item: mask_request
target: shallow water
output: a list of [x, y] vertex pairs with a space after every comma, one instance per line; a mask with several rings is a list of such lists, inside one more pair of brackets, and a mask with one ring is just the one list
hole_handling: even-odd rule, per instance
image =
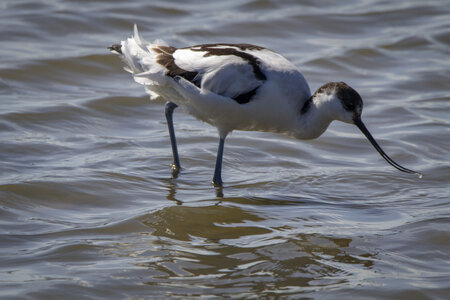
[[[3, 0], [0, 4], [0, 262], [0, 296], [6, 299], [93, 298], [195, 298], [202, 295], [220, 298], [342, 298], [443, 299], [450, 291], [449, 199], [450, 195], [450, 96], [450, 7], [447, 1], [347, 1], [345, 5], [327, 1], [287, 1], [239, 0], [218, 2], [204, 1], [60, 1]], [[210, 185], [218, 141], [216, 130], [177, 110], [174, 116], [183, 171], [177, 180], [170, 177], [171, 153], [162, 102], [150, 102], [142, 87], [133, 82], [118, 58], [105, 48], [131, 35], [133, 22], [138, 24], [142, 35], [149, 40], [160, 38], [177, 47], [210, 42], [251, 42], [282, 53], [301, 69], [313, 91], [327, 81], [343, 80], [359, 91], [365, 102], [363, 120], [385, 150], [398, 163], [425, 174], [422, 179], [399, 172], [386, 164], [354, 126], [335, 122], [318, 140], [302, 142], [268, 133], [235, 132], [226, 140], [223, 172], [224, 188], [220, 191]]]

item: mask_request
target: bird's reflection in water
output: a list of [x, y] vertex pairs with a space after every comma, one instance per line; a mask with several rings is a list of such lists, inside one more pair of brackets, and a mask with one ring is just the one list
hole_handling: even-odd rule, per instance
[[224, 197], [223, 188], [223, 186], [216, 186], [215, 189], [216, 193], [216, 197], [219, 198], [219, 202], [217, 203], [220, 203], [222, 198]]
[[[289, 294], [299, 292], [299, 288], [313, 288], [327, 287], [331, 289], [339, 285], [353, 286], [363, 279], [370, 280], [379, 276], [373, 264], [378, 260], [376, 252], [353, 243], [353, 239], [345, 237], [332, 237], [318, 233], [296, 233], [297, 228], [287, 226], [275, 228], [271, 226], [259, 214], [236, 207], [219, 206], [213, 205], [198, 207], [191, 207], [187, 205], [174, 205], [159, 210], [142, 217], [142, 225], [147, 226], [151, 234], [141, 235], [130, 242], [113, 244], [107, 252], [113, 255], [140, 257], [137, 265], [150, 275], [137, 278], [144, 284], [154, 285], [156, 280], [159, 284], [164, 284], [174, 289], [179, 288], [187, 283], [212, 288], [218, 285], [232, 290], [244, 287], [252, 287], [252, 291], [259, 293], [266, 291], [268, 283], [274, 282], [269, 288], [283, 291]], [[207, 277], [204, 273], [214, 273], [214, 277]], [[273, 281], [275, 277], [287, 279]]]
[[[166, 180], [166, 188], [168, 192], [167, 195], [167, 200], [174, 202], [178, 205], [182, 205], [183, 201], [179, 200], [176, 198], [177, 190], [177, 184], [176, 180], [173, 177]], [[218, 200], [217, 204], [216, 205], [220, 204], [224, 196], [223, 190], [223, 186], [216, 186], [218, 187], [214, 187], [215, 193], [215, 195]]]
[[[267, 283], [276, 278], [288, 278], [277, 282], [271, 288], [297, 294], [298, 288], [333, 287], [341, 284], [353, 286], [362, 278], [370, 279], [378, 276], [373, 264], [378, 260], [376, 252], [361, 245], [346, 236], [330, 236], [326, 233], [314, 232], [321, 231], [321, 226], [314, 217], [304, 217], [301, 222], [297, 222], [269, 217], [260, 211], [261, 206], [274, 207], [275, 199], [258, 198], [259, 208], [255, 209], [246, 204], [253, 203], [251, 199], [236, 201], [232, 199], [215, 198], [215, 203], [203, 202], [198, 205], [183, 205], [184, 192], [189, 193], [182, 183], [168, 178], [165, 186], [168, 192], [167, 199], [178, 204], [165, 206], [139, 217], [140, 223], [144, 226], [141, 233], [133, 240], [127, 239], [127, 243], [116, 243], [109, 248], [107, 253], [124, 256], [139, 257], [137, 265], [149, 272], [148, 278], [158, 273], [157, 281], [175, 289], [188, 282], [193, 285], [201, 284], [211, 288], [218, 284], [232, 289], [244, 286], [253, 286], [252, 290], [259, 294], [267, 289]], [[143, 284], [154, 285], [155, 280], [146, 280]], [[223, 188], [216, 188], [216, 195], [223, 193]], [[208, 279], [204, 275], [209, 273], [216, 275]], [[288, 205], [281, 201], [278, 205]], [[305, 224], [315, 224], [313, 227]]]
[[182, 205], [184, 203], [180, 200], [176, 199], [176, 181], [173, 179], [175, 178], [171, 178], [167, 180], [166, 186], [168, 193], [166, 199], [167, 197], [167, 200], [174, 202], [178, 205]]

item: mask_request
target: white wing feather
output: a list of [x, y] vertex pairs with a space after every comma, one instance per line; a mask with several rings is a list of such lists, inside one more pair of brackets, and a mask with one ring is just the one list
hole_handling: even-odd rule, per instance
[[[266, 49], [242, 49], [232, 45], [215, 45], [215, 49], [224, 49], [233, 48], [238, 51], [257, 58], [260, 71], [267, 77], [266, 81], [258, 79], [253, 66], [242, 57], [235, 55], [210, 55], [206, 49], [199, 46], [177, 49], [172, 54], [175, 64], [180, 68], [186, 71], [199, 73], [194, 79], [196, 85], [200, 85], [200, 91], [214, 93], [228, 99], [234, 103], [238, 103], [233, 98], [251, 91], [260, 86], [264, 85], [269, 81], [281, 94], [293, 99], [307, 99], [310, 95], [309, 87], [300, 72], [287, 60], [283, 56]], [[134, 31], [134, 36], [122, 42], [122, 58], [126, 65], [126, 70], [133, 74], [135, 81], [145, 86], [152, 99], [162, 96], [175, 102], [176, 91], [170, 91], [177, 82], [171, 77], [167, 75], [168, 69], [157, 61], [162, 50], [155, 51], [160, 45], [168, 45], [161, 41], [150, 43], [140, 37], [136, 25]], [[303, 92], [297, 95], [298, 91]]]
[[179, 49], [172, 54], [175, 59], [175, 63], [181, 68], [188, 71], [198, 72], [201, 84], [201, 88], [227, 97], [233, 98], [250, 91], [261, 85], [263, 81], [256, 79], [252, 66], [241, 58], [234, 55], [206, 56], [207, 52], [188, 49]]
[[[196, 78], [200, 83], [201, 88], [223, 96], [232, 98], [248, 92], [261, 85], [264, 82], [256, 78], [251, 65], [241, 58], [235, 55], [207, 56], [205, 51], [198, 51], [187, 48], [182, 48], [177, 50], [172, 54], [175, 60], [175, 64], [183, 70], [199, 73]], [[166, 43], [159, 41], [151, 44], [140, 37], [136, 25], [134, 31], [134, 36], [126, 40], [122, 41], [122, 58], [126, 65], [125, 70], [133, 74], [135, 81], [146, 86], [146, 88], [153, 98], [160, 88], [153, 89], [152, 86], [167, 86], [167, 80], [172, 80], [172, 78], [165, 76], [167, 69], [159, 64], [157, 60], [158, 53], [152, 49]]]

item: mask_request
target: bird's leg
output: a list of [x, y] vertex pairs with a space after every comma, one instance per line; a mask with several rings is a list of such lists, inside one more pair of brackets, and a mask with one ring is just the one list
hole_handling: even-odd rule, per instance
[[221, 176], [222, 166], [222, 161], [224, 148], [224, 144], [225, 138], [222, 138], [221, 136], [219, 143], [218, 151], [217, 155], [215, 168], [214, 175], [212, 183], [216, 186], [222, 186], [222, 180]]
[[165, 114], [169, 131], [170, 138], [173, 155], [173, 162], [171, 166], [172, 168], [172, 175], [175, 179], [177, 177], [181, 168], [178, 153], [175, 134], [174, 130], [173, 121], [173, 111], [178, 107], [175, 103], [169, 102], [167, 102], [165, 106]]

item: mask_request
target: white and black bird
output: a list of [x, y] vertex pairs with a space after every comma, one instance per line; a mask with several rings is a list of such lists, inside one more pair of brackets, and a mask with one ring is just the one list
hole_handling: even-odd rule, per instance
[[381, 148], [367, 129], [361, 119], [363, 103], [359, 94], [344, 82], [332, 82], [324, 84], [312, 95], [306, 80], [297, 68], [283, 56], [265, 48], [249, 44], [205, 44], [182, 48], [177, 48], [159, 43], [150, 43], [143, 40], [139, 35], [135, 25], [134, 36], [123, 41], [118, 45], [112, 45], [109, 49], [120, 56], [126, 65], [125, 69], [133, 75], [135, 81], [144, 85], [152, 100], [160, 96], [167, 100], [165, 111], [173, 153], [172, 173], [176, 176], [181, 168], [174, 131], [172, 115], [175, 108], [179, 107], [184, 111], [198, 119], [217, 127], [220, 139], [213, 179], [213, 185], [222, 186], [221, 171], [225, 137], [234, 130], [274, 132], [291, 136], [298, 139], [314, 139], [322, 134], [334, 119], [357, 126], [386, 161], [400, 171], [420, 175], [420, 173], [401, 166], [392, 160]]

